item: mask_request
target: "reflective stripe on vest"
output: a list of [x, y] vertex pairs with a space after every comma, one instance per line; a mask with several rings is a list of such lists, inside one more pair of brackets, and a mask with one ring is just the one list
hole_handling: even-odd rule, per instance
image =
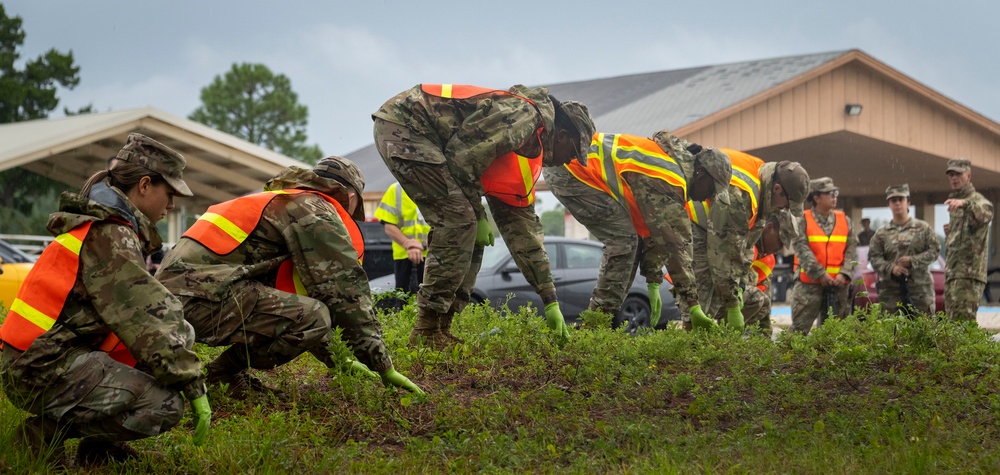
[[766, 290], [763, 284], [766, 279], [771, 275], [776, 261], [774, 255], [772, 254], [753, 261], [751, 267], [755, 272], [757, 276], [756, 286], [762, 290]]
[[587, 158], [587, 165], [583, 166], [576, 160], [565, 166], [569, 172], [582, 182], [594, 188], [605, 192], [617, 201], [626, 205], [637, 232], [642, 237], [649, 237], [650, 234], [629, 186], [622, 178], [623, 173], [638, 173], [663, 180], [680, 189], [686, 200], [686, 178], [679, 164], [651, 140], [633, 135], [596, 133], [594, 137]]
[[708, 215], [710, 208], [708, 200], [696, 202], [689, 200], [685, 205], [685, 209], [686, 209], [692, 222], [703, 229], [708, 230]]
[[10, 307], [7, 317], [0, 329], [0, 339], [21, 351], [25, 351], [36, 338], [52, 328], [60, 314], [71, 291], [75, 284], [79, 267], [79, 256], [83, 243], [93, 223], [87, 222], [65, 233], [61, 234], [46, 248], [33, 266]]
[[[395, 225], [401, 231], [404, 236], [426, 243], [430, 228], [420, 214], [416, 204], [409, 197], [398, 183], [393, 183], [384, 195], [375, 213], [375, 218]], [[394, 260], [408, 259], [407, 250], [393, 240], [392, 245]]]
[[[844, 262], [847, 238], [849, 233], [845, 212], [833, 210], [835, 223], [829, 237], [817, 223], [812, 210], [805, 210], [804, 214], [806, 225], [806, 234], [810, 248], [820, 265], [826, 269], [827, 274], [833, 278], [837, 277]], [[800, 269], [800, 281], [804, 283], [819, 283], [810, 278], [804, 270]]]
[[[82, 246], [94, 221], [90, 221], [56, 237], [54, 241], [46, 248], [33, 266], [10, 308], [6, 319], [0, 329], [0, 339], [21, 351], [25, 351], [36, 339], [54, 326], [65, 305], [70, 293], [76, 283]], [[133, 367], [136, 361], [114, 333], [109, 333], [99, 349], [108, 353], [115, 360]]]
[[537, 129], [536, 134], [539, 146], [539, 154], [533, 158], [524, 157], [513, 152], [508, 153], [496, 158], [481, 176], [481, 182], [486, 195], [492, 196], [511, 206], [520, 207], [527, 207], [535, 201], [535, 184], [540, 176], [542, 168], [542, 146], [541, 133], [543, 129]]
[[275, 288], [282, 291], [299, 295], [308, 296], [307, 291], [302, 283], [300, 276], [295, 268], [294, 263], [291, 259], [285, 259], [279, 266], [277, 274]]
[[359, 262], [363, 262], [364, 250], [363, 236], [357, 224], [339, 202], [328, 196], [315, 190], [295, 189], [262, 192], [238, 198], [211, 206], [182, 236], [196, 241], [218, 255], [226, 255], [234, 251], [249, 235], [257, 226], [267, 205], [278, 195], [308, 193], [321, 197], [334, 207], [349, 233], [353, 245], [359, 256]]
[[[542, 164], [542, 134], [544, 130], [544, 123], [534, 132], [539, 144], [539, 154], [535, 157], [526, 157], [510, 152], [495, 158], [480, 178], [485, 194], [496, 198], [509, 205], [517, 207], [527, 207], [535, 201], [535, 193], [534, 186], [541, 174]], [[448, 84], [421, 84], [421, 90], [426, 94], [439, 97], [462, 100], [489, 94], [510, 96], [518, 98], [532, 105], [538, 111], [534, 101], [507, 91], [468, 85]]]

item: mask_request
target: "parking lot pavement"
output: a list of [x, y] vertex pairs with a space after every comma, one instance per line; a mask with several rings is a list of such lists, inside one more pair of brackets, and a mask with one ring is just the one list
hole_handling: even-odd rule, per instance
[[[994, 332], [1000, 332], [1000, 312], [1000, 306], [980, 306], [977, 316], [977, 321], [980, 327]], [[791, 324], [791, 313], [790, 306], [785, 303], [777, 303], [772, 308], [772, 326], [776, 332], [788, 328]], [[1000, 333], [996, 339], [1000, 340]]]

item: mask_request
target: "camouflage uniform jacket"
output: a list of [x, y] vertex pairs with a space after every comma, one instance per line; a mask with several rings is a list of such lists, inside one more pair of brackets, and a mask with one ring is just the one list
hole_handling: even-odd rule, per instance
[[713, 201], [709, 213], [710, 230], [707, 234], [708, 257], [713, 281], [716, 287], [715, 294], [719, 296], [721, 305], [725, 308], [738, 307], [738, 289], [749, 283], [746, 277], [752, 263], [752, 246], [748, 246], [749, 223], [752, 215], [752, 207], [751, 198], [746, 191], [731, 185], [729, 189], [730, 199], [729, 205]]
[[969, 183], [961, 189], [950, 193], [949, 198], [965, 200], [964, 206], [950, 212], [949, 232], [946, 237], [946, 280], [961, 278], [972, 279], [984, 283], [986, 279], [989, 223], [993, 217], [993, 205]]
[[869, 246], [868, 258], [879, 277], [880, 285], [900, 286], [892, 277], [892, 269], [899, 257], [907, 256], [911, 258], [909, 281], [912, 289], [923, 288], [932, 289], [933, 283], [929, 265], [936, 260], [940, 252], [940, 243], [930, 225], [924, 221], [913, 218], [900, 225], [891, 221], [878, 229], [872, 237]]
[[479, 218], [487, 217], [481, 199], [484, 193], [480, 178], [493, 161], [500, 156], [537, 142], [535, 135], [538, 128], [544, 127], [541, 138], [544, 155], [552, 153], [554, 134], [555, 111], [546, 88], [528, 88], [519, 84], [510, 88], [509, 93], [534, 101], [534, 106], [520, 98], [505, 94], [480, 95], [467, 99], [450, 99], [427, 94], [418, 85], [388, 100], [371, 116], [409, 128], [415, 134], [429, 139], [437, 147], [422, 154], [420, 150], [405, 155], [419, 161], [447, 165], [453, 177], [459, 184]]
[[[826, 271], [825, 267], [820, 264], [810, 248], [807, 235], [804, 230], [806, 229], [806, 217], [798, 218], [798, 229], [802, 230], [794, 244], [794, 251], [799, 260], [799, 269], [803, 270], [813, 281], [818, 281]], [[858, 240], [851, 219], [845, 215], [848, 227], [848, 233], [845, 251], [844, 260], [839, 273], [847, 276], [849, 282], [853, 275], [857, 262], [857, 250]], [[813, 216], [818, 226], [829, 236], [835, 225], [835, 214], [832, 210], [828, 216], [823, 216], [814, 211]]]
[[[273, 286], [278, 267], [286, 259], [291, 259], [309, 296], [323, 302], [329, 309], [333, 326], [343, 328], [345, 341], [367, 341], [364, 352], [356, 355], [360, 361], [376, 371], [391, 369], [392, 364], [381, 336], [381, 327], [374, 317], [367, 276], [358, 261], [348, 230], [333, 207], [321, 197], [306, 193], [293, 195], [278, 195], [266, 207], [257, 226], [235, 250], [224, 256], [217, 255], [194, 240], [183, 238], [167, 253], [157, 273], [157, 278], [176, 295], [219, 301], [225, 298], [236, 282], [249, 278]], [[265, 189], [272, 190], [299, 188], [319, 191], [343, 203], [347, 202], [347, 189], [337, 181], [325, 179], [306, 169], [291, 166], [269, 182]]]
[[[82, 246], [77, 280], [55, 325], [37, 338], [29, 348], [13, 361], [3, 361], [3, 372], [20, 386], [44, 388], [70, 385], [83, 395], [84, 384], [94, 387], [103, 380], [102, 368], [96, 366], [89, 376], [81, 380], [65, 381], [61, 378], [81, 355], [97, 350], [109, 333], [114, 332], [137, 360], [137, 368], [150, 373], [163, 385], [182, 391], [191, 400], [206, 393], [200, 360], [193, 351], [194, 332], [184, 319], [180, 301], [147, 272], [144, 254], [159, 247], [161, 241], [154, 225], [117, 189], [98, 182], [89, 196], [101, 202], [66, 193], [61, 196], [60, 211], [50, 215], [48, 229], [55, 237], [89, 221], [95, 222]], [[136, 223], [138, 233], [122, 221]]]

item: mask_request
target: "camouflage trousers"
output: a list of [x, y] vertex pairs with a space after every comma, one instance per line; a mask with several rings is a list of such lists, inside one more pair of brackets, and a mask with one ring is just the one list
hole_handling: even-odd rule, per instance
[[605, 246], [597, 282], [589, 304], [589, 309], [599, 309], [608, 313], [617, 314], [628, 290], [631, 286], [636, 274], [638, 260], [637, 256], [640, 242], [627, 209], [605, 193], [582, 183], [563, 168], [559, 167], [544, 168], [545, 179], [553, 193], [578, 222], [585, 226], [590, 233]]
[[[794, 290], [792, 306], [792, 323], [791, 330], [808, 334], [816, 320], [823, 314], [825, 319], [831, 311], [826, 307], [825, 294], [827, 287], [816, 284], [799, 283]], [[849, 296], [848, 285], [831, 287], [835, 292], [835, 299], [836, 307], [833, 311], [834, 318], [845, 318], [851, 311]]]
[[957, 278], [946, 280], [945, 285], [944, 299], [945, 301], [945, 312], [948, 317], [953, 320], [957, 320], [976, 321], [979, 304], [985, 288], [985, 282], [973, 279]]
[[755, 286], [745, 288], [743, 295], [744, 306], [742, 312], [747, 330], [769, 337], [772, 335], [771, 314], [771, 299], [768, 293]]
[[[724, 311], [720, 307], [712, 308], [715, 287], [711, 272], [711, 266], [708, 260], [707, 231], [703, 228], [692, 223], [691, 227], [693, 236], [693, 260], [692, 264], [698, 296], [698, 301], [706, 315], [715, 315], [717, 319], [724, 319]], [[687, 305], [677, 301], [681, 312], [681, 320], [686, 325], [691, 320]]]
[[185, 319], [195, 328], [197, 342], [212, 346], [242, 345], [246, 347], [249, 367], [257, 369], [270, 369], [288, 362], [307, 351], [313, 354], [327, 366], [334, 367], [328, 347], [331, 330], [331, 319], [328, 308], [320, 301], [309, 297], [281, 291], [255, 281], [239, 281], [220, 302], [186, 296], [179, 296], [184, 306]]
[[[113, 360], [105, 352], [83, 352], [56, 382], [45, 387], [23, 387], [5, 375], [0, 375], [5, 393], [13, 405], [30, 413], [57, 420], [66, 432], [66, 438], [86, 437], [107, 441], [126, 441], [156, 436], [169, 430], [178, 424], [185, 410], [185, 404], [180, 392], [163, 386], [151, 375]], [[4, 350], [4, 358], [16, 358], [20, 353], [8, 346]]]
[[[885, 312], [892, 313], [899, 311], [903, 299], [901, 287], [898, 283], [891, 281], [880, 280], [878, 284], [878, 297], [880, 305]], [[925, 315], [934, 315], [934, 296], [932, 284], [925, 285], [920, 288], [910, 283], [910, 305], [915, 312]]]
[[[483, 247], [476, 244], [477, 216], [466, 194], [453, 177], [445, 163], [432, 163], [411, 157], [401, 158], [412, 148], [414, 152], [432, 150], [436, 145], [426, 138], [412, 135], [406, 127], [376, 119], [374, 129], [375, 143], [387, 167], [409, 196], [417, 205], [431, 229], [428, 251], [425, 261], [424, 280], [417, 294], [418, 309], [440, 313], [459, 312], [468, 304], [482, 261]], [[393, 150], [389, 150], [391, 142]]]

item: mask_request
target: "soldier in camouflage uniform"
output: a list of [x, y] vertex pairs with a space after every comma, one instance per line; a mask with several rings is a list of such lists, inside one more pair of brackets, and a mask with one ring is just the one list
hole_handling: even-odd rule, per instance
[[[794, 216], [801, 216], [802, 204], [806, 200], [809, 178], [804, 168], [797, 162], [781, 161], [760, 165], [757, 178], [760, 182], [759, 196], [753, 196], [746, 190], [730, 183], [729, 187], [730, 203], [711, 203], [706, 225], [693, 225], [694, 237], [694, 270], [698, 283], [699, 298], [707, 313], [719, 320], [738, 321], [741, 314], [739, 290], [754, 286], [755, 280], [747, 281], [747, 274], [753, 261], [753, 245], [761, 239], [765, 224], [773, 218], [781, 220], [785, 225], [780, 227], [785, 242], [792, 243], [798, 236]], [[689, 317], [682, 312], [682, 323], [689, 325]], [[755, 219], [753, 205], [756, 200], [757, 206]]]
[[967, 320], [976, 321], [979, 303], [985, 287], [987, 263], [989, 225], [993, 217], [993, 204], [976, 191], [971, 182], [971, 161], [964, 160], [949, 160], [946, 171], [952, 191], [945, 203], [948, 207], [950, 222], [945, 225], [946, 240], [945, 301], [945, 312], [952, 320]]
[[909, 210], [910, 205], [908, 184], [887, 187], [886, 191], [888, 204], [893, 216], [891, 221], [877, 230], [870, 240], [868, 258], [878, 275], [878, 297], [882, 308], [889, 312], [900, 311], [907, 315], [922, 314], [933, 315], [935, 294], [929, 265], [939, 257], [940, 243], [930, 225], [924, 221], [910, 217]]
[[597, 283], [593, 291], [588, 308], [592, 310], [599, 310], [613, 315], [618, 313], [626, 292], [633, 282], [638, 265], [637, 257], [641, 242], [629, 215], [628, 209], [606, 193], [585, 184], [575, 177], [564, 167], [546, 167], [543, 171], [545, 181], [550, 190], [572, 215], [579, 222], [599, 241], [604, 244], [604, 249]]
[[744, 279], [744, 290], [742, 294], [743, 304], [741, 310], [747, 330], [769, 337], [772, 335], [771, 316], [771, 272], [773, 269], [773, 259], [765, 279], [760, 280], [760, 276], [753, 266], [764, 265], [764, 258], [777, 252], [785, 247], [785, 242], [793, 242], [798, 235], [794, 232], [789, 232], [783, 228], [794, 226], [790, 213], [772, 214], [762, 228], [761, 235], [755, 246], [756, 250], [756, 257], [747, 275]]
[[[525, 157], [536, 157], [541, 153], [543, 166], [561, 165], [585, 152], [594, 128], [587, 109], [578, 103], [561, 104], [549, 95], [546, 88], [528, 88], [517, 84], [506, 91], [458, 85], [418, 85], [388, 100], [373, 114], [375, 143], [386, 165], [420, 209], [432, 230], [423, 283], [418, 292], [418, 318], [410, 338], [411, 346], [423, 342], [437, 349], [462, 341], [450, 332], [452, 319], [469, 303], [485, 245], [492, 245], [493, 240], [482, 198], [485, 192], [481, 178], [497, 158], [512, 152]], [[543, 300], [547, 322], [564, 340], [568, 334], [558, 303], [548, 258], [542, 244], [542, 228], [532, 203], [522, 207], [511, 206], [491, 196], [486, 196], [492, 215], [518, 267]], [[457, 93], [463, 90], [479, 91], [473, 94]]]
[[[850, 218], [843, 212], [835, 209], [839, 190], [827, 176], [810, 181], [809, 199], [813, 206], [811, 211], [798, 221], [799, 236], [794, 245], [801, 281], [795, 288], [792, 307], [792, 330], [807, 334], [818, 317], [821, 322], [830, 311], [837, 318], [845, 318], [850, 312], [850, 296], [848, 290], [857, 262], [857, 238]], [[827, 265], [821, 264], [814, 252], [810, 238], [830, 249]], [[826, 302], [826, 291], [834, 291], [835, 309], [830, 310]], [[831, 245], [843, 242], [843, 251], [836, 250], [837, 246]], [[809, 234], [813, 224], [817, 226], [816, 234]], [[844, 229], [843, 235], [831, 235], [839, 229]], [[828, 264], [837, 261], [843, 261], [838, 267]], [[829, 243], [819, 242], [829, 238]]]
[[[165, 257], [155, 276], [183, 302], [185, 317], [195, 328], [198, 342], [213, 346], [232, 345], [208, 365], [208, 383], [227, 383], [230, 396], [242, 399], [252, 392], [268, 393], [273, 391], [249, 375], [248, 369], [270, 369], [286, 363], [307, 351], [331, 369], [345, 363], [336, 360], [329, 345], [333, 327], [341, 327], [344, 340], [358, 361], [380, 375], [384, 383], [420, 393], [420, 389], [394, 369], [374, 313], [367, 278], [360, 263], [357, 245], [361, 234], [353, 220], [364, 220], [364, 210], [360, 203], [365, 181], [359, 169], [349, 160], [335, 156], [322, 159], [312, 170], [291, 166], [267, 182], [264, 193], [245, 196], [210, 208]], [[246, 225], [230, 234], [243, 238], [229, 245], [233, 250], [219, 254], [213, 224], [219, 221]], [[280, 266], [290, 261], [297, 284], [292, 292], [278, 289]], [[254, 212], [248, 216], [239, 214], [253, 208]]]
[[[84, 185], [80, 194], [63, 193], [59, 211], [51, 215], [47, 229], [58, 238], [46, 249], [27, 278], [0, 329], [4, 343], [0, 371], [0, 382], [10, 403], [34, 415], [15, 429], [15, 445], [40, 455], [49, 451], [61, 460], [65, 438], [81, 438], [76, 459], [83, 465], [126, 459], [137, 455], [124, 441], [155, 436], [171, 429], [181, 420], [186, 397], [195, 408], [195, 444], [203, 443], [211, 416], [200, 361], [192, 349], [195, 334], [183, 318], [181, 303], [147, 272], [144, 257], [162, 245], [155, 224], [173, 207], [173, 195], [192, 195], [181, 176], [185, 163], [182, 155], [141, 134], [130, 134], [112, 169], [98, 172]], [[112, 354], [108, 342], [124, 344], [127, 350]], [[50, 300], [62, 294], [65, 301]]]

